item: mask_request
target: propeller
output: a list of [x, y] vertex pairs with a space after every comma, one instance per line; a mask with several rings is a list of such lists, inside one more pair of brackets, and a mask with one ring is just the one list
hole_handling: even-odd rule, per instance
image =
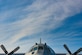
[[75, 52], [72, 54], [76, 55], [80, 52], [82, 51], [82, 48], [80, 48]]
[[4, 54], [8, 54], [8, 52], [4, 46], [5, 45], [1, 45], [2, 50], [6, 53]]
[[76, 55], [80, 52], [82, 51], [82, 48], [79, 48], [76, 52], [72, 53], [71, 52], [65, 43], [64, 45], [63, 45], [66, 50], [67, 50], [70, 55]]
[[20, 50], [20, 47], [19, 46], [9, 53], [8, 52], [4, 46], [5, 45], [1, 45], [2, 50], [4, 51], [6, 55], [11, 55], [15, 53], [19, 48]]
[[70, 50], [69, 49], [66, 44], [64, 44], [64, 48], [67, 50], [70, 55], [72, 54]]
[[19, 46], [16, 48], [7, 55], [11, 55], [17, 51], [20, 47]]

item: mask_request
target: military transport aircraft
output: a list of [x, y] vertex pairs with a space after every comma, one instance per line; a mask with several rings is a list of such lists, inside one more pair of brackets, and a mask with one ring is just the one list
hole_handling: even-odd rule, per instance
[[38, 44], [39, 43], [35, 43], [35, 45], [31, 48], [29, 52], [25, 53], [25, 55], [57, 55], [55, 53], [46, 43], [44, 44], [41, 43], [41, 39], [40, 38], [40, 43]]
[[[34, 47], [33, 45], [29, 52], [25, 53], [25, 55], [59, 55], [55, 53], [53, 49], [49, 47], [45, 42], [45, 44], [41, 43], [41, 39], [40, 38], [40, 43], [38, 44], [39, 43], [35, 43]], [[69, 55], [77, 55], [78, 53], [82, 51], [82, 48], [79, 48], [76, 52], [72, 53], [71, 52], [68, 48], [66, 44], [64, 44], [64, 48], [68, 51]], [[60, 55], [62, 55], [61, 53]]]
[[[46, 43], [44, 45], [41, 41], [41, 40], [40, 38], [40, 43], [35, 43], [35, 45], [30, 48], [32, 49], [28, 50], [30, 51], [24, 54], [21, 55], [58, 55], [58, 54], [55, 53], [53, 49], [49, 47]], [[64, 48], [68, 51], [69, 55], [78, 55], [78, 53], [82, 51], [82, 48], [79, 48], [76, 52], [72, 53], [71, 52], [68, 48], [66, 44], [64, 44]], [[19, 49], [20, 47], [15, 48], [14, 50], [9, 53], [8, 52], [4, 46], [2, 44], [1, 47], [3, 51], [4, 51], [6, 55], [11, 55]], [[64, 54], [59, 54], [59, 55], [63, 55]], [[22, 54], [18, 54], [20, 55]], [[66, 55], [65, 53], [64, 55]]]

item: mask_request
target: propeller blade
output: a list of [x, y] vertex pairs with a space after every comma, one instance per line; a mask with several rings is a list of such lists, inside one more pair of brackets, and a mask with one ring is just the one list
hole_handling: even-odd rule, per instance
[[1, 45], [2, 50], [6, 53], [4, 54], [8, 54], [8, 52], [4, 46], [5, 45]]
[[21, 47], [18, 47], [16, 48], [7, 55], [11, 55], [19, 49]]
[[80, 48], [72, 55], [77, 55], [78, 53], [82, 51], [82, 48]]
[[66, 44], [64, 44], [64, 48], [67, 50], [70, 55], [72, 54], [70, 50], [69, 49]]

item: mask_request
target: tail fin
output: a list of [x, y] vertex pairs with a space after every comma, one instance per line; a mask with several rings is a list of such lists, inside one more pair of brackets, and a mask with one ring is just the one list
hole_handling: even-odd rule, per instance
[[6, 53], [4, 54], [8, 54], [8, 52], [4, 46], [5, 45], [1, 45], [2, 50]]

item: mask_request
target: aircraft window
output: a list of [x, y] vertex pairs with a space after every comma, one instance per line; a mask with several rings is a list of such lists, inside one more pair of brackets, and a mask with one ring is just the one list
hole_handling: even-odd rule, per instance
[[37, 50], [37, 47], [35, 47], [34, 50]]
[[38, 49], [40, 50], [43, 50], [43, 47], [41, 46], [40, 45]]

